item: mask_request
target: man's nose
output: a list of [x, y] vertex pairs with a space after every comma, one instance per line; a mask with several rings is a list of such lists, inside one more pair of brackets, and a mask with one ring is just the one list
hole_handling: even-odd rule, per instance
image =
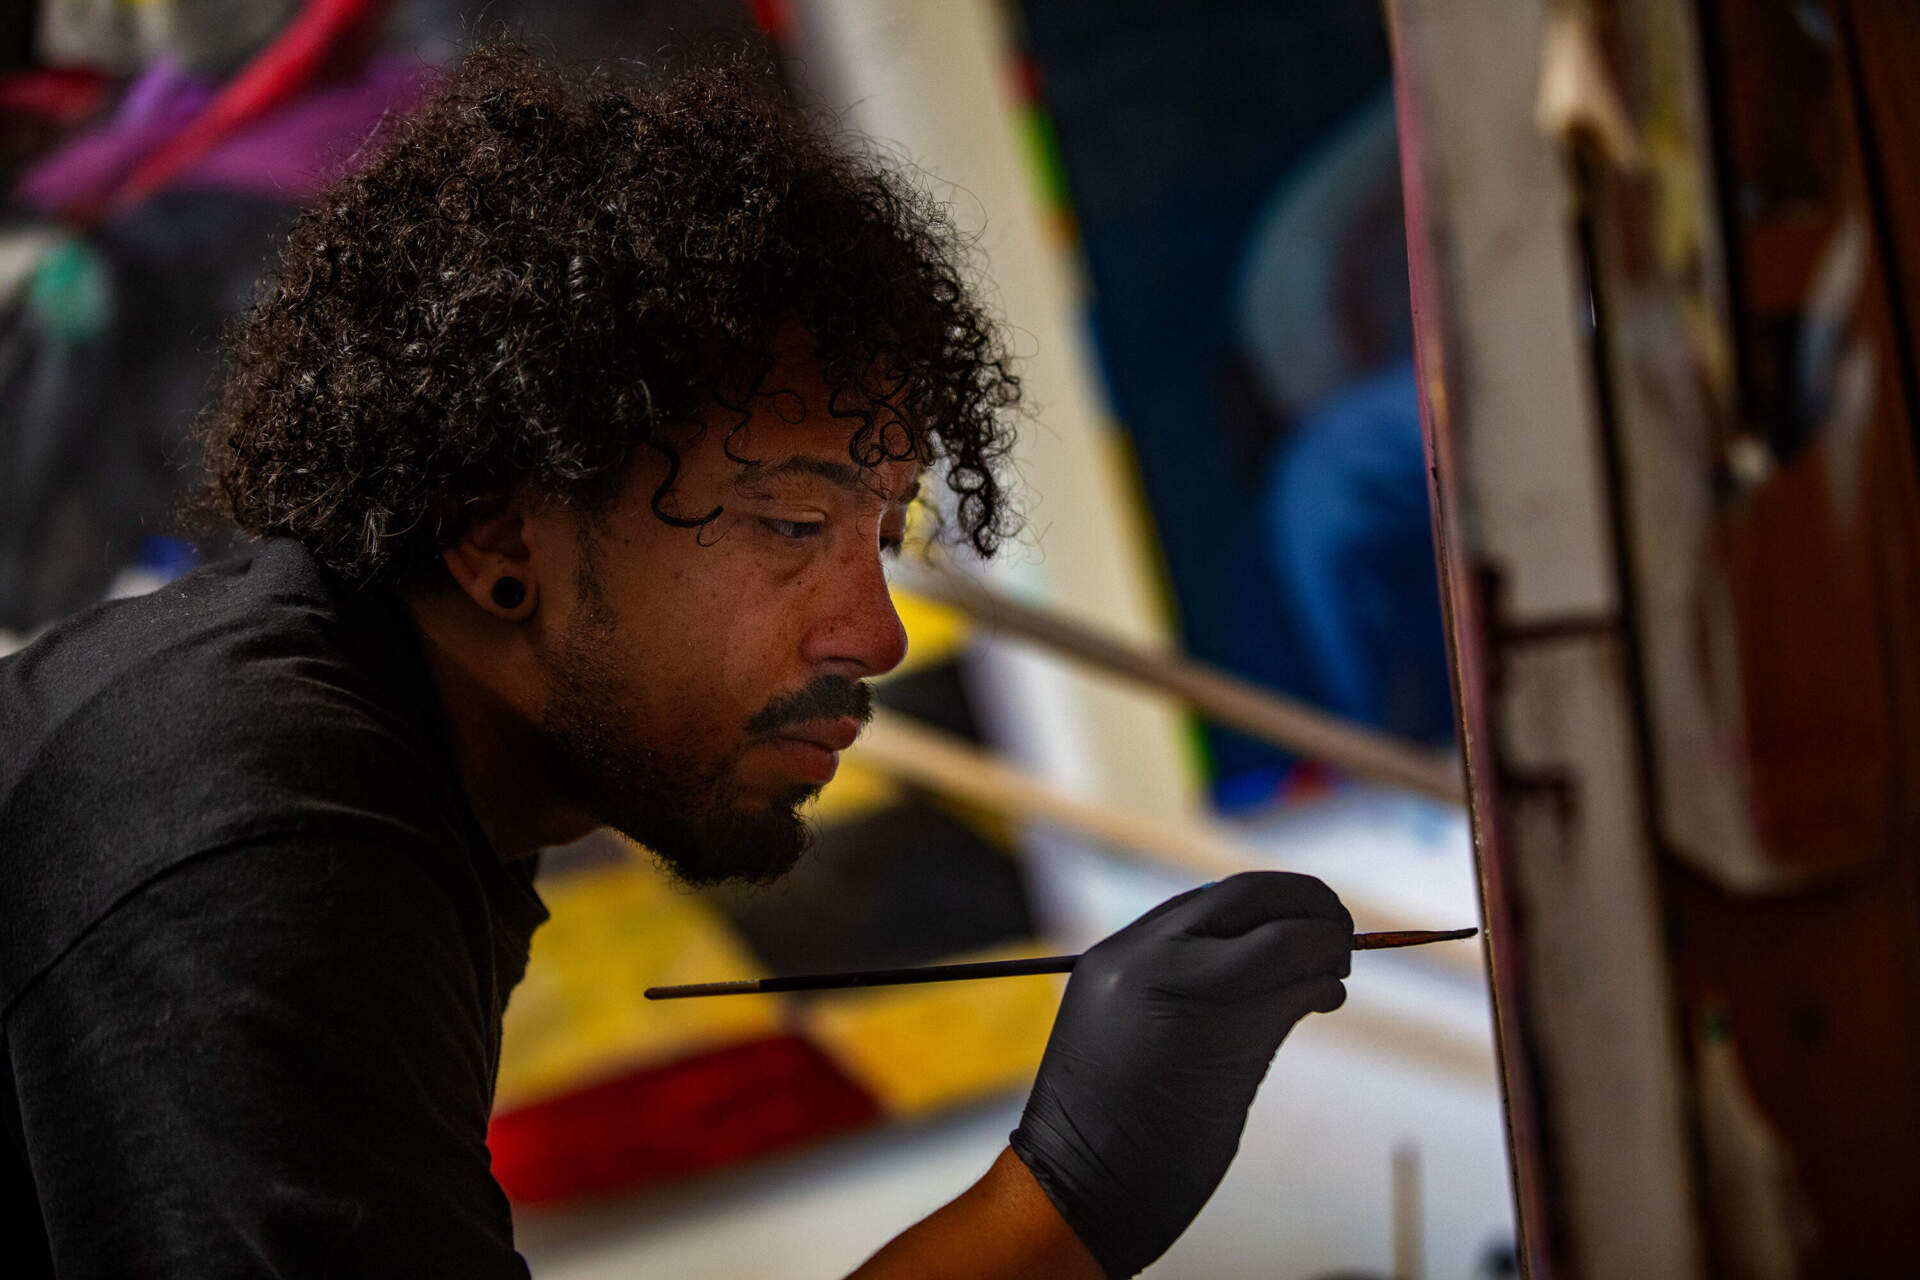
[[853, 668], [848, 674], [867, 677], [883, 675], [899, 665], [907, 652], [907, 633], [894, 604], [880, 559], [869, 556], [841, 566], [835, 589], [827, 592], [826, 602], [829, 606], [806, 635], [802, 657], [813, 666], [845, 666]]

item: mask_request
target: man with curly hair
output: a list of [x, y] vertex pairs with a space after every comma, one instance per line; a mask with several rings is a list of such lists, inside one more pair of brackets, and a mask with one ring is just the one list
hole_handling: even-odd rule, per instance
[[[946, 532], [989, 554], [1013, 522], [1000, 474], [1018, 390], [993, 326], [967, 293], [954, 231], [910, 184], [833, 145], [740, 68], [694, 70], [648, 84], [557, 70], [511, 46], [477, 51], [362, 169], [298, 222], [269, 285], [232, 336], [229, 376], [204, 426], [210, 476], [201, 502], [258, 540], [248, 552], [145, 597], [87, 611], [0, 665], [0, 1063], [0, 1209], [23, 1225], [6, 1236], [8, 1275], [525, 1276], [484, 1147], [504, 1006], [543, 914], [529, 856], [606, 824], [633, 835], [689, 884], [778, 877], [806, 844], [797, 806], [827, 780], [870, 712], [867, 682], [900, 662], [906, 641], [882, 572], [923, 482], [945, 481]], [[1095, 949], [1072, 979], [1021, 1126], [981, 1183], [874, 1255], [862, 1276], [1131, 1275], [1170, 1245], [1223, 1176], [1267, 1061], [1294, 1021], [1341, 1003], [1351, 919], [1317, 881], [1269, 873], [1238, 877], [1174, 899]]]

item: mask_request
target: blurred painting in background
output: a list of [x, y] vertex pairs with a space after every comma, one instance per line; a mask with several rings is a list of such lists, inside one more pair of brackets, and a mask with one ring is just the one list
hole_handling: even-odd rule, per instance
[[[1385, 40], [1371, 4], [1026, 0], [1005, 5], [1009, 94], [1023, 94], [1035, 193], [1088, 286], [1088, 329], [1131, 450], [1185, 648], [1202, 659], [1404, 737], [1443, 743], [1451, 728], [1407, 330], [1405, 272]], [[196, 475], [188, 428], [213, 389], [221, 327], [243, 307], [291, 219], [372, 149], [462, 44], [504, 28], [564, 60], [631, 59], [644, 69], [714, 45], [779, 62], [792, 37], [790, 5], [736, 0], [411, 0], [41, 0], [0, 37], [0, 652], [56, 618], [111, 595], [153, 588], [225, 547], [183, 536], [173, 512]], [[1043, 978], [793, 998], [644, 1003], [646, 985], [1049, 952], [1009, 824], [848, 765], [818, 801], [819, 846], [790, 881], [769, 889], [692, 893], [668, 883], [644, 853], [607, 834], [547, 855], [540, 886], [553, 912], [510, 1009], [492, 1142], [499, 1179], [519, 1204], [553, 1203], [645, 1189], [881, 1123], [910, 1121], [1026, 1086], [1050, 1027], [1060, 982]], [[877, 701], [967, 739], [981, 740], [966, 658], [975, 637], [958, 614], [898, 592], [912, 653]], [[1227, 809], [1273, 803], [1311, 773], [1266, 746], [1209, 731], [1213, 795]]]
[[[1050, 126], [1052, 159], [1077, 229], [1089, 296], [1089, 324], [1115, 414], [1131, 440], [1186, 650], [1194, 656], [1341, 715], [1421, 742], [1446, 743], [1453, 731], [1411, 352], [1405, 249], [1386, 40], [1378, 6], [1301, 0], [1198, 0], [1173, 6], [1142, 1], [1022, 0], [1017, 9], [1032, 85]], [[1280, 752], [1226, 731], [1207, 731], [1215, 800], [1229, 811], [1269, 803], [1301, 779]]]
[[180, 537], [173, 511], [195, 475], [187, 428], [210, 394], [221, 325], [241, 308], [295, 213], [363, 157], [382, 120], [409, 110], [433, 67], [479, 30], [518, 29], [556, 55], [584, 60], [617, 49], [646, 54], [673, 43], [752, 39], [751, 15], [728, 0], [644, 4], [346, 0], [46, 0], [6, 6], [10, 26], [0, 50], [0, 182], [8, 193], [0, 221], [0, 630], [18, 637], [113, 592], [153, 585], [219, 548], [195, 547]]

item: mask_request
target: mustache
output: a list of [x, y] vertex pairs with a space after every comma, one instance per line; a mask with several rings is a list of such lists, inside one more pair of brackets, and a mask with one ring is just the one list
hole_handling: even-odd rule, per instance
[[796, 692], [777, 697], [752, 716], [747, 725], [747, 732], [754, 734], [768, 734], [790, 725], [852, 717], [865, 726], [873, 716], [873, 697], [871, 688], [863, 682], [840, 676], [820, 676]]

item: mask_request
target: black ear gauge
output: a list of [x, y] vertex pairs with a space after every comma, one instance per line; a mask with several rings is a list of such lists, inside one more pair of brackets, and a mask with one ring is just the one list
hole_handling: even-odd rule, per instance
[[503, 576], [492, 584], [490, 593], [492, 601], [499, 607], [506, 610], [517, 609], [526, 599], [526, 586], [520, 579], [510, 576]]

